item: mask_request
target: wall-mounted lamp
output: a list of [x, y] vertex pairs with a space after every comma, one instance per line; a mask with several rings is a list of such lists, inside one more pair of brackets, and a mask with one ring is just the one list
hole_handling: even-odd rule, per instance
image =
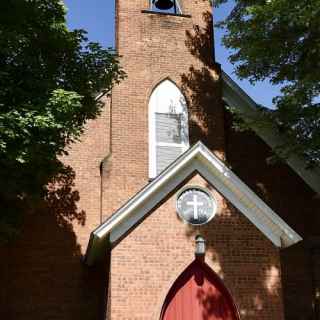
[[204, 238], [202, 236], [198, 235], [197, 235], [195, 239], [196, 244], [195, 253], [196, 258], [204, 259], [205, 255], [206, 247], [206, 242]]

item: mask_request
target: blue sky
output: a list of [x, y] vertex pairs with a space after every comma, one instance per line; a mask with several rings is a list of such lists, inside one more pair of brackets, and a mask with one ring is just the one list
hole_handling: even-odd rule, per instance
[[[70, 29], [81, 28], [88, 31], [88, 36], [90, 40], [99, 42], [106, 47], [114, 47], [114, 0], [65, 0], [65, 3], [68, 9], [67, 19], [68, 25]], [[215, 30], [215, 41], [216, 61], [222, 65], [223, 70], [229, 74], [256, 102], [264, 105], [270, 107], [272, 106], [272, 98], [278, 94], [279, 94], [279, 88], [272, 86], [266, 81], [253, 86], [247, 81], [240, 81], [233, 73], [233, 67], [228, 61], [229, 52], [221, 45], [221, 38], [224, 33], [220, 30]], [[230, 3], [214, 9], [214, 17], [215, 21], [223, 19], [228, 13], [232, 7], [232, 3]]]

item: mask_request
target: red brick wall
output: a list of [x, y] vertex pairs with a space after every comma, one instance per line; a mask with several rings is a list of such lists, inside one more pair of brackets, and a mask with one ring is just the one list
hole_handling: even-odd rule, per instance
[[296, 173], [284, 163], [279, 162], [273, 165], [269, 165], [266, 160], [273, 154], [270, 148], [251, 132], [237, 132], [231, 129], [230, 115], [228, 114], [226, 124], [226, 158], [233, 171], [251, 188], [278, 214], [295, 230], [304, 238], [303, 243], [294, 246], [283, 250], [281, 255], [282, 265], [284, 295], [285, 313], [287, 320], [304, 320], [315, 319], [313, 308], [313, 299], [312, 268], [310, 260], [310, 249], [308, 245], [309, 238], [319, 234], [320, 217], [319, 212], [320, 203], [319, 199], [315, 194], [302, 180]]
[[315, 313], [318, 318], [317, 320], [320, 319], [320, 249], [319, 242], [317, 248], [313, 248], [312, 255], [313, 278], [314, 280], [313, 286], [314, 294], [314, 305]]
[[284, 294], [285, 312], [286, 320], [295, 320], [314, 319], [312, 306], [313, 296], [312, 269], [310, 252], [305, 247], [303, 242], [302, 242], [294, 246], [286, 249], [281, 252], [282, 268], [283, 296]]
[[207, 241], [207, 248], [206, 261], [223, 280], [225, 284], [232, 294], [242, 319], [279, 320], [283, 319], [282, 305], [279, 251], [257, 228], [227, 202], [210, 186], [201, 178], [196, 176], [188, 184], [199, 185], [209, 188], [219, 203], [219, 209], [215, 217], [206, 226], [196, 227], [185, 224], [178, 217], [175, 211], [175, 195], [170, 197], [112, 250], [111, 257], [110, 311], [108, 320], [121, 319], [158, 320], [163, 302], [171, 286], [179, 275], [194, 260], [194, 252], [195, 236], [200, 233]]
[[70, 174], [67, 179], [59, 184], [54, 192], [49, 197], [50, 207], [25, 217], [24, 229], [16, 242], [9, 245], [0, 247], [0, 319], [15, 320], [23, 320], [30, 319], [34, 320], [55, 319], [63, 320], [78, 319], [101, 319], [104, 312], [104, 293], [107, 275], [104, 265], [88, 270], [81, 261], [91, 231], [100, 224], [100, 183], [100, 162], [109, 152], [110, 104], [105, 98], [106, 104], [105, 108], [99, 119], [89, 122], [80, 143], [73, 145], [65, 162], [73, 168], [75, 175]]
[[[207, 139], [214, 133], [216, 138], [211, 140], [212, 149], [223, 152], [223, 120], [220, 89], [217, 79], [217, 74], [212, 65], [208, 65], [203, 56], [190, 51], [195, 46], [206, 52], [203, 47], [208, 46], [207, 39], [203, 37], [203, 29], [208, 27], [210, 15], [208, 14], [209, 6], [208, 1], [182, 1], [184, 12], [193, 15], [189, 17], [181, 17], [146, 13], [142, 13], [142, 9], [148, 9], [149, 0], [129, 1], [119, 0], [117, 7], [117, 45], [123, 67], [127, 73], [127, 79], [114, 89], [112, 95], [112, 156], [105, 165], [104, 179], [103, 209], [104, 217], [110, 216], [116, 209], [148, 182], [148, 101], [153, 88], [162, 80], [168, 77], [178, 85], [184, 92], [189, 103], [189, 111], [194, 110], [190, 120], [190, 134], [194, 141], [200, 138]], [[192, 32], [195, 25], [201, 26], [197, 33]], [[209, 121], [205, 115], [208, 110], [210, 117], [214, 119]], [[187, 36], [186, 32], [190, 32], [191, 36]]]
[[[157, 83], [168, 76], [185, 92], [190, 114], [190, 133], [191, 143], [200, 139], [224, 159], [226, 153], [229, 162], [240, 176], [299, 232], [309, 233], [313, 226], [305, 228], [301, 220], [316, 219], [315, 214], [318, 210], [312, 193], [296, 175], [285, 167], [270, 168], [265, 165], [264, 156], [269, 152], [261, 142], [255, 138], [240, 137], [228, 130], [224, 131], [224, 114], [221, 101], [221, 89], [218, 76], [219, 68], [210, 61], [210, 14], [207, 0], [181, 1], [184, 9], [191, 17], [163, 16], [140, 12], [148, 6], [148, 0], [117, 0], [117, 46], [128, 78], [113, 90], [111, 104], [107, 102], [103, 113], [99, 119], [90, 122], [80, 142], [73, 146], [65, 161], [72, 167], [75, 174], [66, 179], [58, 192], [52, 193], [50, 200], [51, 208], [26, 218], [24, 231], [17, 242], [9, 246], [0, 248], [0, 318], [17, 320], [70, 319], [86, 320], [104, 318], [108, 272], [106, 263], [89, 270], [80, 261], [91, 231], [148, 182], [148, 100], [151, 92]], [[177, 220], [173, 207], [173, 198], [169, 200], [124, 240], [112, 253], [110, 292], [111, 297], [109, 313], [116, 319], [150, 319], [146, 312], [152, 308], [151, 316], [155, 319], [170, 285], [182, 269], [192, 261], [195, 231]], [[204, 235], [209, 241], [207, 262], [221, 275], [234, 296], [244, 319], [282, 319], [281, 297], [281, 286], [279, 282], [279, 254], [272, 244], [241, 215], [226, 203], [223, 211], [204, 230]], [[100, 176], [100, 164], [103, 159], [102, 178]], [[128, 296], [141, 299], [128, 301]], [[143, 299], [149, 303], [142, 308]], [[133, 312], [119, 315], [125, 310]], [[296, 289], [300, 284], [293, 282]], [[129, 291], [124, 293], [126, 286]], [[143, 253], [150, 252], [150, 256]]]
[[[278, 213], [301, 234], [309, 234], [312, 223], [307, 227], [302, 221], [300, 211], [313, 218], [316, 207], [314, 195], [296, 175], [283, 164], [272, 168], [266, 165], [265, 160], [271, 151], [256, 137], [239, 136], [230, 130], [228, 124], [224, 120], [224, 114], [221, 105], [221, 88], [218, 80], [219, 68], [207, 57], [210, 46], [210, 14], [203, 15], [208, 9], [208, 3], [204, 1], [183, 1], [185, 13], [191, 13], [192, 17], [176, 17], [142, 13], [140, 9], [146, 9], [149, 1], [118, 1], [118, 50], [129, 78], [113, 91], [112, 102], [113, 107], [112, 138], [112, 156], [106, 166], [103, 213], [108, 216], [148, 182], [148, 100], [151, 92], [157, 83], [166, 77], [170, 77], [184, 92], [188, 102], [190, 121], [190, 138], [192, 143], [200, 139], [208, 146], [222, 157], [226, 156], [233, 169]], [[137, 231], [124, 240], [112, 253], [111, 286], [111, 318], [125, 318], [124, 310], [136, 315], [140, 319], [148, 318], [146, 306], [139, 305], [140, 301], [153, 301], [147, 304], [153, 307], [160, 288], [150, 288], [150, 293], [142, 293], [139, 281], [149, 289], [150, 283], [142, 275], [152, 272], [151, 268], [142, 270], [138, 265], [139, 256], [143, 261], [154, 261], [154, 266], [174, 265], [173, 270], [180, 269], [177, 261], [171, 261], [173, 255], [163, 262], [160, 257], [142, 258], [136, 250], [144, 252], [141, 248], [143, 239], [148, 239], [144, 230], [145, 221], [137, 230], [142, 228], [141, 240]], [[280, 317], [265, 307], [269, 295], [255, 296], [255, 303], [261, 310], [260, 314], [254, 310], [251, 299], [254, 295], [247, 290], [252, 284], [250, 278], [243, 278], [242, 299], [249, 298], [239, 303], [244, 306], [244, 314], [249, 310], [246, 317], [269, 317], [263, 312], [267, 309], [270, 319]], [[300, 281], [293, 280], [296, 274], [289, 266], [289, 259], [282, 258], [287, 274], [283, 277], [298, 287]], [[183, 242], [188, 253], [179, 262], [183, 267], [190, 262], [192, 240]], [[132, 301], [122, 295], [120, 288], [132, 287], [141, 291], [132, 290], [132, 296], [139, 298]], [[160, 232], [150, 221], [149, 232], [155, 228], [154, 242], [158, 244], [164, 241]], [[301, 279], [308, 280], [308, 271], [302, 262], [297, 270], [301, 275]], [[259, 261], [254, 267], [270, 268], [271, 262]], [[268, 242], [253, 249], [252, 255], [256, 255], [256, 251], [265, 251]], [[309, 312], [310, 299], [306, 298], [301, 302]], [[308, 284], [304, 287], [305, 297], [310, 297]], [[281, 309], [280, 295], [276, 297], [276, 305]], [[299, 254], [295, 253], [292, 258], [299, 261]], [[302, 296], [296, 292], [293, 296], [298, 299]], [[175, 215], [171, 207], [167, 214]], [[126, 264], [127, 251], [131, 253]], [[133, 271], [135, 278], [126, 273]], [[232, 268], [236, 271], [236, 266], [231, 264]], [[286, 302], [291, 302], [287, 295]], [[227, 136], [224, 129], [226, 123]], [[221, 247], [221, 253], [226, 249]]]

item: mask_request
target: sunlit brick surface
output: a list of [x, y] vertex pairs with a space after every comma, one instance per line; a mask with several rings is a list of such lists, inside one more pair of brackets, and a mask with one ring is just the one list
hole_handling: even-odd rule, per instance
[[[251, 133], [237, 133], [232, 130], [229, 119], [223, 108], [218, 66], [210, 62], [210, 9], [207, 0], [180, 0], [184, 12], [192, 17], [180, 17], [142, 13], [148, 6], [148, 0], [117, 0], [117, 45], [123, 66], [129, 77], [113, 89], [111, 100], [105, 99], [104, 111], [98, 119], [89, 122], [81, 141], [73, 145], [65, 161], [74, 171], [75, 175], [65, 182], [63, 193], [52, 195], [52, 207], [25, 218], [25, 227], [17, 242], [0, 248], [0, 319], [13, 320], [42, 320], [46, 319], [73, 320], [107, 319], [112, 320], [158, 320], [163, 301], [172, 283], [194, 257], [194, 236], [200, 232], [208, 240], [207, 262], [221, 277], [233, 296], [242, 319], [263, 320], [283, 320], [283, 308], [288, 320], [312, 319], [312, 287], [309, 249], [302, 244], [282, 252], [280, 265], [279, 251], [241, 214], [219, 196], [220, 212], [207, 226], [200, 229], [187, 226], [178, 219], [174, 207], [175, 195], [170, 198], [124, 239], [111, 253], [111, 266], [105, 261], [90, 269], [81, 262], [91, 231], [123, 204], [148, 182], [148, 101], [153, 88], [162, 80], [168, 77], [178, 85], [186, 97], [189, 110], [189, 128], [191, 144], [199, 140], [219, 156], [277, 213], [293, 228], [305, 238], [319, 233], [319, 202], [296, 174], [283, 164], [268, 166], [265, 160], [270, 154], [268, 147]], [[318, 270], [320, 257], [317, 253], [314, 269]], [[191, 183], [206, 184], [200, 177]], [[283, 274], [283, 291], [280, 281]], [[320, 277], [317, 273], [318, 287]]]

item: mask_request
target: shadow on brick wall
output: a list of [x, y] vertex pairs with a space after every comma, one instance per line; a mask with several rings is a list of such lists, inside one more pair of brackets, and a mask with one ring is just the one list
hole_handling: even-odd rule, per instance
[[[216, 215], [208, 224], [199, 228], [188, 228], [186, 235], [193, 239], [200, 233], [206, 241], [206, 260], [208, 264], [212, 266], [230, 292], [238, 309], [241, 319], [281, 319], [282, 310], [281, 299], [281, 280], [280, 276], [281, 272], [278, 251], [268, 239], [226, 200], [225, 206], [220, 214]], [[210, 306], [204, 303], [204, 310], [208, 306], [207, 314], [210, 315]], [[207, 189], [213, 189], [208, 184]]]
[[183, 90], [187, 99], [189, 108], [189, 123], [190, 143], [193, 144], [200, 140], [211, 149], [218, 152], [222, 152], [224, 143], [223, 130], [223, 111], [221, 95], [221, 85], [219, 80], [220, 66], [215, 63], [212, 56], [212, 17], [210, 12], [203, 13], [203, 26], [194, 25], [192, 32], [186, 30], [186, 37], [185, 44], [190, 53], [195, 57], [198, 63], [190, 66], [188, 72], [181, 75], [182, 90]]
[[310, 236], [319, 234], [320, 217], [319, 213], [319, 200], [316, 199], [315, 194], [292, 169], [282, 162], [279, 162], [271, 165], [267, 163], [267, 159], [272, 155], [272, 150], [258, 137], [252, 132], [238, 132], [232, 128], [232, 115], [226, 113], [226, 137], [227, 141], [226, 158], [233, 171], [252, 189], [278, 214], [297, 232], [303, 237], [304, 241], [292, 247], [281, 250], [282, 278], [286, 320], [307, 320], [314, 319], [313, 310], [310, 257], [310, 253], [305, 244]]
[[51, 319], [100, 319], [103, 312], [104, 294], [107, 273], [102, 265], [98, 266], [93, 270], [88, 270], [81, 262], [82, 255], [73, 226], [76, 222], [84, 227], [86, 220], [86, 214], [83, 210], [79, 210], [77, 205], [80, 199], [79, 192], [74, 189], [75, 172], [69, 166], [65, 173], [55, 178], [54, 183], [50, 188], [45, 200], [37, 211], [31, 214], [26, 214], [23, 229], [17, 240], [9, 245], [0, 247], [1, 263], [1, 285], [0, 318], [9, 320], [30, 319], [36, 320]]
[[[270, 318], [276, 318], [281, 312], [280, 294], [279, 289], [280, 270], [278, 252], [251, 223], [229, 203], [225, 205], [223, 214], [217, 216], [208, 225], [201, 227], [201, 234], [207, 241], [208, 258], [226, 285], [230, 287], [239, 308], [240, 315], [246, 319], [262, 317], [268, 314]], [[214, 62], [212, 46], [212, 14], [206, 11], [203, 15], [203, 22], [201, 26], [195, 25], [191, 33], [187, 31], [185, 44], [191, 54], [197, 59], [198, 63], [189, 67], [189, 71], [181, 76], [182, 86], [188, 101], [190, 118], [189, 125], [191, 144], [200, 140], [214, 152], [220, 154], [224, 158], [225, 153], [224, 110], [222, 99], [222, 91], [220, 79], [220, 66]], [[187, 236], [194, 238], [200, 230], [190, 227]], [[262, 248], [266, 248], [264, 252], [260, 252]], [[210, 314], [209, 308], [206, 314]]]
[[[301, 216], [302, 211], [310, 218], [317, 211], [316, 206], [312, 193], [295, 173], [284, 164], [279, 164], [271, 169], [265, 161], [271, 154], [270, 149], [258, 138], [251, 133], [242, 133], [234, 132], [228, 118], [226, 123], [226, 116], [222, 99], [221, 83], [219, 77], [221, 71], [219, 65], [214, 62], [212, 46], [213, 33], [212, 28], [212, 17], [210, 12], [206, 12], [203, 16], [203, 26], [195, 25], [192, 32], [187, 32], [185, 44], [193, 56], [197, 58], [199, 63], [190, 67], [188, 72], [181, 75], [183, 89], [187, 98], [190, 111], [189, 126], [191, 143], [201, 140], [213, 151], [220, 152], [227, 160], [232, 169], [293, 228], [302, 235], [312, 232]], [[253, 226], [228, 203], [224, 216], [215, 217], [214, 221], [201, 229], [201, 233], [208, 241], [208, 251], [213, 258], [212, 264], [221, 269], [221, 276], [227, 285], [237, 288], [237, 297], [240, 301], [239, 308], [241, 316], [247, 319], [260, 317], [268, 312], [276, 317], [281, 296], [280, 284], [275, 281], [280, 278], [281, 272], [276, 249], [271, 243], [266, 242], [263, 236], [257, 232], [246, 244], [245, 230], [241, 230], [241, 225], [248, 225], [248, 230]], [[310, 287], [301, 285], [304, 273], [305, 283], [308, 279], [306, 265], [299, 263], [297, 269], [288, 267], [292, 262], [301, 258], [301, 248], [291, 248], [290, 254], [284, 252], [281, 256], [283, 273], [284, 301], [290, 304], [290, 312], [286, 312], [287, 319], [298, 320], [311, 319]], [[291, 305], [292, 298], [300, 299], [299, 307], [295, 308]], [[212, 241], [212, 232], [220, 235], [220, 239]], [[261, 245], [261, 252], [253, 253], [257, 249], [255, 241]], [[191, 227], [188, 236], [193, 237], [197, 234]], [[243, 254], [247, 251], [249, 261], [245, 261]], [[300, 281], [294, 280], [298, 272]], [[238, 246], [245, 248], [242, 253]], [[236, 269], [241, 274], [233, 274]], [[301, 196], [296, 196], [298, 189]], [[299, 286], [304, 291], [299, 293]], [[259, 271], [259, 263], [263, 269]], [[241, 288], [249, 288], [241, 292]], [[288, 304], [284, 309], [289, 310]], [[232, 259], [225, 259], [225, 255]], [[248, 307], [242, 309], [243, 304]], [[304, 207], [308, 202], [308, 208]], [[302, 315], [301, 310], [306, 311]]]

